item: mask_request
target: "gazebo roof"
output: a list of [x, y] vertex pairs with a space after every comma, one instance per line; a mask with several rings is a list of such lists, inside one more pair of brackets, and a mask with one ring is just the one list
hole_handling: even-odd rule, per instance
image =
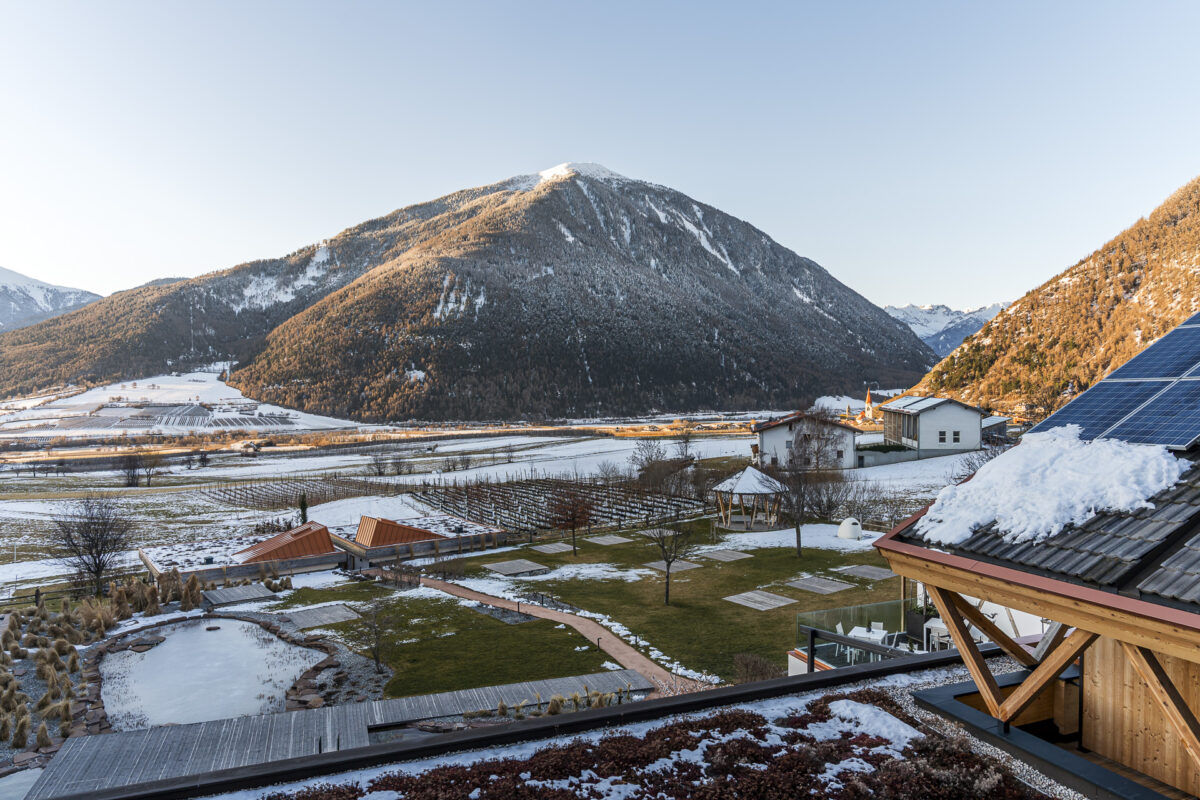
[[771, 495], [784, 493], [787, 489], [783, 484], [758, 470], [752, 467], [748, 467], [741, 472], [728, 478], [715, 486], [713, 491], [725, 494], [748, 495]]

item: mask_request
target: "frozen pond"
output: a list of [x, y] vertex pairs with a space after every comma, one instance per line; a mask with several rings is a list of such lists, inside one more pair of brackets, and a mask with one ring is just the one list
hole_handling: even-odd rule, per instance
[[[228, 619], [211, 619], [185, 622], [152, 630], [167, 639], [143, 654], [127, 650], [106, 655], [101, 662], [102, 696], [109, 720], [114, 730], [128, 730], [172, 723], [180, 724], [283, 711], [286, 691], [301, 674], [326, 656], [320, 651], [286, 643], [254, 623]], [[219, 630], [205, 630], [218, 625]]]

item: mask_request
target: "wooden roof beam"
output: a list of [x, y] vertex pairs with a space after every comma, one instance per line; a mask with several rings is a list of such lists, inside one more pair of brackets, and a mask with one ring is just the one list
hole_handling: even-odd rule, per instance
[[1037, 662], [1041, 662], [1061, 644], [1070, 627], [1063, 623], [1055, 621], [1051, 625], [1049, 629], [1043, 636], [1036, 647], [1033, 654]]
[[993, 642], [1024, 666], [1032, 668], [1037, 665], [1037, 661], [1031, 653], [1015, 641], [1004, 632], [978, 608], [956, 593], [947, 593], [963, 617], [982, 632]]
[[1195, 766], [1200, 767], [1200, 724], [1152, 650], [1124, 642], [1120, 642], [1127, 658], [1145, 683], [1151, 694], [1160, 706], [1169, 722], [1176, 731]]
[[1097, 634], [1077, 629], [1056, 649], [1001, 703], [998, 714], [994, 715], [1003, 722], [1008, 723], [1014, 719], [1031, 704], [1050, 683], [1089, 646], [1098, 638]]
[[999, 717], [1002, 700], [1000, 689], [971, 636], [954, 600], [955, 595], [947, 590], [927, 584], [927, 588], [947, 627], [952, 638], [992, 717]]

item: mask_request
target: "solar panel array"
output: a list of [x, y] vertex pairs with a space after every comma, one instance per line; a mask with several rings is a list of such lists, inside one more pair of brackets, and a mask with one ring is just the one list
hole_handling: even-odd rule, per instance
[[1173, 449], [1188, 449], [1200, 439], [1200, 313], [1197, 313], [1035, 427], [1030, 432], [1038, 432], [1069, 424], [1080, 425], [1083, 439], [1113, 438], [1133, 443], [1163, 445]]

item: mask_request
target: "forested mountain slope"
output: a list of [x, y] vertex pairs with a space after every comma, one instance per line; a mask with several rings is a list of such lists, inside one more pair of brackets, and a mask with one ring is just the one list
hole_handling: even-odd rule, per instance
[[816, 265], [781, 246], [750, 225], [662, 186], [624, 178], [596, 165], [564, 165], [395, 211], [279, 260], [257, 262], [192, 280], [121, 293], [60, 319], [0, 337], [0, 394], [53, 382], [130, 378], [230, 356], [242, 363], [230, 381], [252, 397], [312, 412], [375, 421], [409, 419], [484, 419], [636, 413], [704, 408], [797, 407], [820, 394], [860, 391], [865, 380], [887, 385], [910, 385], [937, 359], [910, 331]]
[[1003, 410], [1042, 414], [1055, 410], [1200, 308], [1200, 182], [1198, 178], [1174, 193], [1161, 206], [1083, 260], [1013, 303], [942, 361], [925, 378], [916, 391], [946, 393], [966, 401]]

